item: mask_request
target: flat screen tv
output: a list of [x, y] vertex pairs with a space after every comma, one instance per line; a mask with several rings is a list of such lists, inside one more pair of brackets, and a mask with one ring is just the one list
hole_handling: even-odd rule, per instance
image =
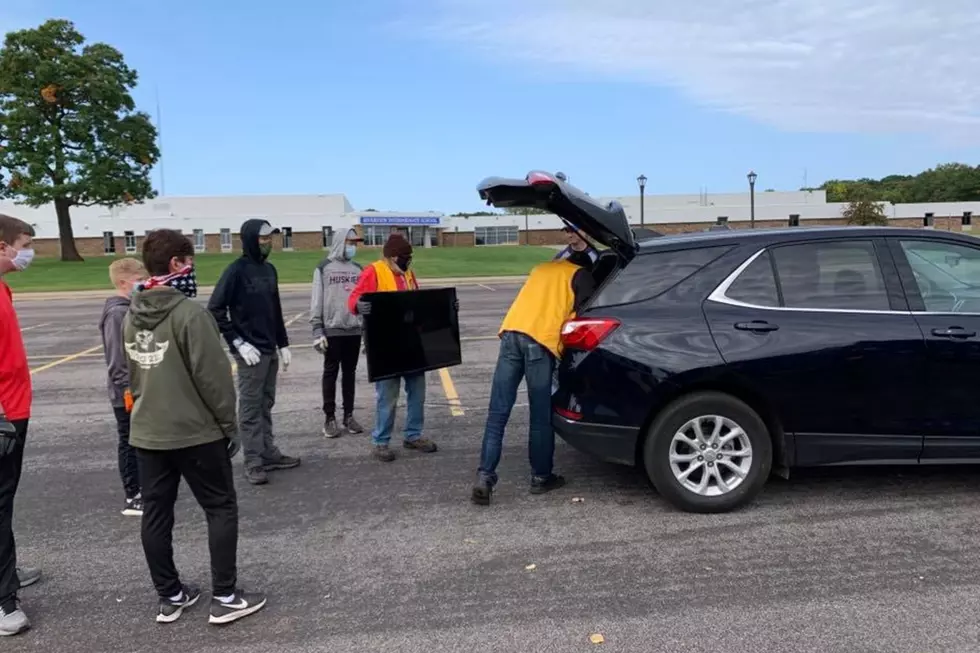
[[370, 313], [363, 318], [368, 375], [370, 382], [431, 371], [461, 364], [460, 328], [456, 308], [456, 291], [453, 287], [412, 291], [369, 293], [361, 297], [371, 305]]

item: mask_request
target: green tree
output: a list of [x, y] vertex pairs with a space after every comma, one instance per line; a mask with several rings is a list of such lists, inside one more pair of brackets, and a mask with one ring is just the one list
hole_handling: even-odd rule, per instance
[[111, 207], [139, 202], [156, 196], [149, 176], [160, 155], [157, 143], [157, 132], [148, 115], [137, 111], [130, 93], [137, 83], [137, 73], [127, 66], [120, 51], [103, 43], [85, 43], [85, 38], [67, 20], [50, 20], [36, 28], [8, 33], [0, 50], [0, 197], [12, 198], [33, 207], [54, 203], [58, 221], [62, 260], [81, 261], [75, 242], [70, 213], [72, 206], [101, 205]]
[[858, 200], [867, 200], [897, 203], [913, 203], [967, 201], [980, 201], [980, 167], [961, 163], [946, 163], [914, 175], [890, 175], [878, 180], [866, 178], [854, 180], [829, 180], [818, 188], [826, 191], [828, 202], [850, 202]]
[[842, 217], [846, 219], [847, 224], [853, 225], [872, 226], [870, 225], [884, 226], [888, 224], [887, 216], [881, 204], [879, 202], [864, 199], [860, 200], [852, 200], [842, 211]]

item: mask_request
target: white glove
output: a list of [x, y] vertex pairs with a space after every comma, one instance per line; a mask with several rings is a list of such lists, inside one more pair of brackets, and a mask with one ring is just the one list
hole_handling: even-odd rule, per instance
[[244, 340], [238, 339], [233, 343], [244, 362], [249, 366], [257, 365], [261, 359], [261, 354], [254, 346]]
[[289, 347], [284, 347], [279, 349], [279, 357], [284, 371], [288, 370], [291, 360], [291, 353]]
[[313, 346], [316, 351], [321, 354], [325, 354], [328, 348], [327, 338], [322, 335], [314, 339]]

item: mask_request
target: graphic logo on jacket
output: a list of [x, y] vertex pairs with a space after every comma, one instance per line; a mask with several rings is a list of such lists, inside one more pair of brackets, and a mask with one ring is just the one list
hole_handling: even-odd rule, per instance
[[140, 330], [135, 335], [135, 342], [125, 342], [125, 348], [129, 357], [138, 364], [141, 369], [148, 370], [160, 364], [163, 360], [165, 354], [169, 347], [169, 341], [157, 342], [153, 333], [148, 330]]

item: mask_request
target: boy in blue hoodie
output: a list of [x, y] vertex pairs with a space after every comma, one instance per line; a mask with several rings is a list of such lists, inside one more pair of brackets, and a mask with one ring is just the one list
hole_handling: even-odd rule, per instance
[[142, 263], [134, 258], [124, 258], [114, 261], [109, 267], [109, 277], [116, 290], [116, 295], [106, 300], [100, 324], [100, 329], [107, 368], [107, 388], [117, 425], [118, 439], [118, 464], [125, 494], [125, 503], [121, 514], [129, 516], [140, 516], [144, 513], [136, 454], [130, 443], [130, 416], [133, 400], [130, 390], [127, 358], [124, 349], [122, 334], [124, 318], [130, 307], [130, 299], [136, 285], [146, 280], [147, 272]]

